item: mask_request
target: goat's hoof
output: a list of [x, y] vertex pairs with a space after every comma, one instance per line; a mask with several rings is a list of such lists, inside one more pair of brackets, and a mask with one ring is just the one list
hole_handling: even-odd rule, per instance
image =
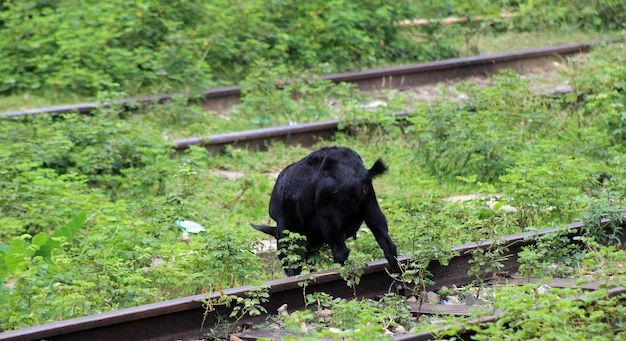
[[392, 291], [396, 294], [404, 296], [408, 293], [408, 289], [406, 287], [405, 283], [395, 280], [394, 281], [392, 285]]

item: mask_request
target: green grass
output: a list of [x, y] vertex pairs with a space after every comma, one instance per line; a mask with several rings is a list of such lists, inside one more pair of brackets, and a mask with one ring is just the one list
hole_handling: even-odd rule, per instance
[[468, 36], [469, 40], [458, 48], [461, 56], [482, 55], [517, 51], [542, 47], [574, 43], [582, 43], [609, 38], [618, 38], [624, 36], [624, 32], [598, 32], [577, 30], [573, 30], [532, 32], [513, 33], [509, 32], [494, 32], [487, 30], [478, 34]]
[[35, 92], [29, 92], [0, 97], [0, 112], [18, 111], [22, 110], [40, 108], [63, 105], [72, 104], [85, 103], [95, 101], [95, 98], [81, 96], [70, 92], [65, 92], [37, 91]]

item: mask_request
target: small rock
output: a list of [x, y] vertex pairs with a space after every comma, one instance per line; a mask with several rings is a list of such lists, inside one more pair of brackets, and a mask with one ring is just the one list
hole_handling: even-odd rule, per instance
[[192, 241], [190, 237], [188, 232], [183, 232], [181, 236], [181, 240], [185, 242], [190, 243]]
[[285, 316], [289, 316], [289, 314], [287, 310], [288, 306], [287, 304], [282, 304], [277, 310], [277, 312], [281, 315]]
[[305, 322], [302, 322], [300, 328], [300, 329], [303, 334], [307, 334], [308, 332], [308, 327]]
[[329, 330], [328, 331], [335, 334], [343, 332], [340, 329], [332, 327], [331, 327], [327, 329]]
[[405, 333], [406, 331], [406, 329], [401, 325], [399, 325], [395, 327], [394, 332], [397, 333]]
[[466, 305], [471, 306], [478, 305], [482, 303], [479, 301], [477, 296], [472, 293], [468, 293], [466, 299]]
[[407, 298], [406, 301], [409, 302], [417, 302], [417, 298], [415, 296], [411, 296]]
[[244, 174], [240, 172], [224, 170], [221, 170], [217, 169], [219, 170], [214, 170], [213, 173], [216, 174], [224, 176], [229, 180], [236, 180], [244, 176]]
[[153, 257], [152, 259], [151, 266], [154, 267], [158, 266], [163, 263], [164, 263], [164, 259], [160, 257]]
[[329, 309], [323, 309], [319, 311], [317, 311], [317, 315], [322, 318], [327, 318], [331, 316], [332, 316], [332, 311]]
[[545, 295], [549, 292], [551, 288], [550, 286], [546, 284], [543, 284], [536, 289], [537, 294], [541, 295]]
[[367, 103], [363, 103], [359, 105], [361, 108], [368, 109], [372, 109], [377, 108], [382, 106], [383, 107], [387, 106], [387, 103], [384, 102], [379, 100], [375, 100], [375, 101]]
[[587, 281], [593, 281], [594, 279], [595, 278], [591, 275], [585, 275], [581, 277], [582, 280]]
[[[10, 279], [5, 282], [5, 286], [10, 289], [13, 289], [18, 279], [19, 278], [14, 278]], [[1, 286], [1, 282], [0, 284]]]
[[252, 242], [253, 252], [257, 254], [262, 253], [275, 252], [277, 249], [277, 243], [275, 239], [268, 239], [266, 240], [262, 240], [254, 241]]
[[440, 291], [447, 291], [448, 289], [448, 287], [446, 286], [442, 286], [440, 289]]
[[242, 339], [235, 335], [231, 334], [229, 340], [232, 341], [243, 341]]
[[429, 303], [433, 304], [437, 304], [440, 302], [440, 298], [439, 295], [434, 292], [430, 291], [426, 293], [427, 297]]
[[453, 305], [457, 305], [462, 304], [457, 296], [447, 296], [446, 298], [449, 303]]

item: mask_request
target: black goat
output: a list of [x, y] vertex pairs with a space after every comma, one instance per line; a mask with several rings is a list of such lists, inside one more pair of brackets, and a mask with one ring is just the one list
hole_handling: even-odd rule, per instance
[[[324, 243], [330, 245], [335, 262], [343, 265], [347, 259], [350, 252], [345, 242], [350, 237], [356, 237], [356, 233], [364, 221], [372, 232], [390, 266], [391, 273], [399, 274], [401, 270], [397, 260], [397, 248], [389, 236], [387, 221], [378, 204], [372, 183], [373, 178], [385, 173], [388, 169], [381, 159], [377, 160], [369, 170], [365, 169], [361, 157], [351, 149], [344, 147], [329, 147], [313, 152], [301, 160], [285, 168], [279, 175], [271, 195], [269, 209], [270, 217], [277, 222], [277, 227], [251, 224], [256, 229], [273, 236], [277, 239], [279, 251], [285, 230], [307, 236], [307, 252], [301, 256], [306, 259], [316, 247]], [[286, 272], [290, 276], [298, 275], [301, 269], [292, 267]], [[284, 257], [281, 252], [279, 256]]]

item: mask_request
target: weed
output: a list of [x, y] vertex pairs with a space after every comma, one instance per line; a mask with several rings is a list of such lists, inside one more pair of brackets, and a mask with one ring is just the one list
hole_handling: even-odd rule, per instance
[[[612, 339], [620, 337], [624, 333], [619, 329], [611, 326], [621, 325], [625, 311], [619, 303], [624, 297], [610, 297], [602, 290], [587, 294], [582, 300], [561, 299], [565, 297], [573, 297], [580, 294], [580, 290], [551, 288], [546, 294], [538, 294], [536, 290], [539, 284], [510, 288], [504, 288], [497, 297], [496, 308], [504, 309], [504, 314], [495, 322], [479, 328], [475, 326], [469, 327], [477, 333], [472, 337], [478, 340], [488, 340], [504, 338], [511, 340], [525, 340], [531, 338], [570, 339], [583, 339], [592, 337]], [[569, 327], [563, 329], [564, 324]]]
[[[413, 325], [413, 319], [410, 312], [410, 308], [403, 297], [393, 294], [386, 295], [379, 301], [369, 299], [355, 300], [347, 300], [333, 297], [325, 293], [319, 292], [307, 295], [307, 306], [315, 309], [299, 312], [295, 312], [288, 316], [281, 317], [282, 321], [288, 329], [298, 334], [297, 338], [316, 339], [324, 337], [352, 337], [360, 339], [377, 339], [389, 337], [389, 331], [400, 325], [408, 329]], [[290, 340], [294, 338], [288, 336], [285, 340]], [[340, 330], [333, 326], [341, 326]], [[335, 330], [329, 330], [332, 326]]]
[[568, 236], [557, 233], [538, 237], [536, 238], [534, 247], [523, 247], [518, 260], [520, 264], [519, 271], [523, 276], [543, 278], [549, 276], [560, 277], [565, 277], [573, 274], [584, 254], [580, 244], [574, 243]]
[[479, 284], [481, 284], [486, 280], [485, 275], [499, 275], [504, 266], [503, 262], [509, 257], [508, 252], [508, 248], [504, 242], [496, 241], [485, 247], [477, 247], [472, 250], [472, 257], [468, 262], [472, 265], [468, 271], [468, 275], [475, 277], [475, 281]]
[[591, 199], [586, 209], [583, 213], [583, 217], [585, 236], [592, 237], [599, 242], [603, 244], [621, 244], [621, 236], [623, 235], [624, 215], [623, 216], [625, 207], [623, 202], [621, 193], [616, 193], [608, 189], [603, 189], [599, 196]]
[[367, 266], [366, 259], [368, 258], [363, 255], [359, 255], [362, 257], [358, 257], [355, 252], [351, 252], [351, 256], [341, 268], [340, 271], [340, 276], [345, 280], [347, 285], [353, 289], [353, 295], [356, 297], [357, 294], [356, 289], [360, 282], [365, 269]]
[[229, 318], [232, 320], [223, 322], [225, 331], [223, 336], [215, 335], [215, 331], [210, 332], [208, 337], [215, 339], [217, 337], [224, 339], [234, 332], [237, 327], [238, 322], [247, 315], [250, 316], [257, 316], [267, 312], [263, 304], [269, 300], [268, 288], [263, 286], [250, 289], [246, 293], [246, 297], [242, 297], [234, 295], [221, 295], [217, 300], [209, 298], [203, 300], [204, 314], [203, 325], [208, 312], [214, 311], [217, 306], [221, 305], [230, 308]]

